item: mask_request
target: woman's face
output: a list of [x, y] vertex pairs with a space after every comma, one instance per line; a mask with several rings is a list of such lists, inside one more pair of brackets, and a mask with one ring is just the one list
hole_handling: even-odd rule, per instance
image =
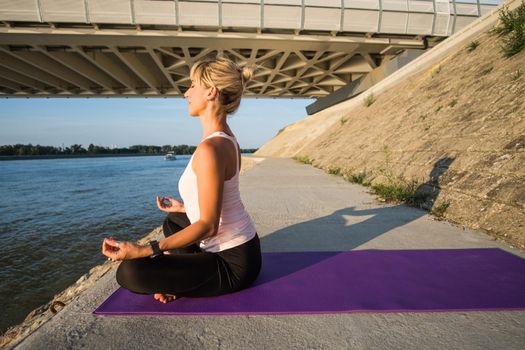
[[185, 92], [184, 97], [188, 99], [188, 108], [190, 116], [198, 116], [206, 109], [207, 105], [210, 101], [208, 96], [212, 88], [206, 88], [194, 79], [191, 82], [190, 88]]

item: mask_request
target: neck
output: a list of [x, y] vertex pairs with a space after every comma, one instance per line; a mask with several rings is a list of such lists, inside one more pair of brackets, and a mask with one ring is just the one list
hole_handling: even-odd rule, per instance
[[203, 131], [203, 138], [208, 136], [217, 131], [223, 131], [227, 133], [232, 134], [230, 129], [226, 122], [226, 115], [221, 116], [211, 111], [207, 111], [200, 116], [201, 124]]

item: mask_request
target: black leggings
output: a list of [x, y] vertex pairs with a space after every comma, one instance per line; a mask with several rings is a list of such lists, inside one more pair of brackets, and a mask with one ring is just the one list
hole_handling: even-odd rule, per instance
[[[257, 234], [251, 240], [238, 246], [215, 253], [202, 251], [196, 243], [183, 248], [170, 251], [170, 255], [163, 254], [154, 258], [149, 257], [122, 261], [117, 270], [116, 277], [118, 284], [132, 292], [140, 294], [152, 294], [156, 293], [173, 294], [177, 296], [199, 297], [214, 296], [232, 292], [245, 288], [254, 282], [261, 270], [261, 255], [259, 238]], [[170, 213], [166, 218], [163, 225], [164, 237], [174, 234], [190, 224], [189, 220], [185, 213]]]

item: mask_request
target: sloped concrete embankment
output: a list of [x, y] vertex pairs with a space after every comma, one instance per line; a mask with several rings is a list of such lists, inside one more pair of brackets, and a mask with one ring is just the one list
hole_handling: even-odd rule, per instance
[[[326, 169], [340, 168], [342, 173], [353, 174], [366, 173], [371, 184], [384, 183], [392, 177], [415, 181], [432, 194], [430, 206], [448, 205], [444, 218], [475, 229], [481, 229], [518, 247], [525, 248], [525, 129], [525, 51], [507, 59], [500, 53], [501, 40], [488, 32], [497, 24], [498, 12], [495, 11], [440, 44], [356, 99], [342, 103], [287, 127], [258, 151], [255, 155], [285, 157], [306, 156], [318, 167]], [[522, 1], [507, 1], [510, 9], [517, 7]], [[372, 95], [374, 102], [367, 108], [363, 101]], [[474, 50], [466, 50], [471, 42], [479, 44]]]

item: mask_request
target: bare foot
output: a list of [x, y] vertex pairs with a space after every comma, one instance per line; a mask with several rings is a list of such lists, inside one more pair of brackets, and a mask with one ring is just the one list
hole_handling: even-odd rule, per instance
[[155, 295], [154, 293], [154, 298], [165, 304], [176, 299], [176, 296], [174, 295], [168, 294], [156, 293]]

